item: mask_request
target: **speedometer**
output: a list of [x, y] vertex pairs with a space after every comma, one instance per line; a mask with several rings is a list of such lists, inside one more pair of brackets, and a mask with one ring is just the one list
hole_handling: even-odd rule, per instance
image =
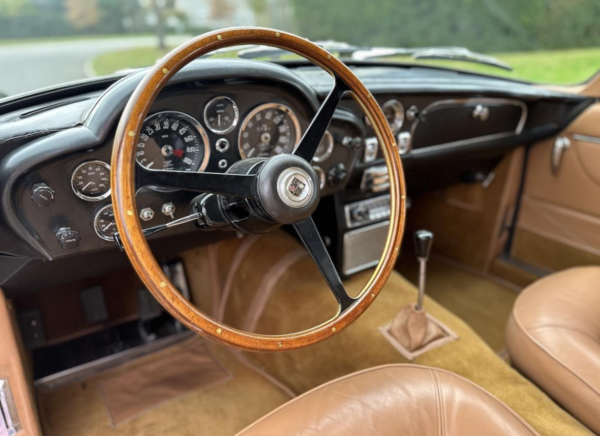
[[298, 119], [292, 110], [283, 104], [267, 103], [257, 107], [248, 114], [241, 127], [239, 135], [239, 151], [242, 158], [270, 157], [279, 154], [292, 153], [300, 140], [301, 134], [300, 125]]
[[148, 169], [179, 171], [203, 171], [208, 163], [210, 149], [207, 135], [204, 129], [197, 120], [181, 112], [168, 111], [156, 113], [145, 120], [140, 133], [136, 150], [136, 159], [138, 163]]

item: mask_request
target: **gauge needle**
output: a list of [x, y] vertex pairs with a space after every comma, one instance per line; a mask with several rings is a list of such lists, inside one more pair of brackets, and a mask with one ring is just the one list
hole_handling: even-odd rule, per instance
[[220, 128], [221, 124], [221, 114], [218, 114], [218, 125]]
[[110, 227], [116, 223], [112, 222], [111, 223], [106, 226], [105, 226], [103, 230], [105, 231]]
[[84, 190], [93, 182], [91, 181], [87, 183], [82, 189], [82, 191], [86, 191]]

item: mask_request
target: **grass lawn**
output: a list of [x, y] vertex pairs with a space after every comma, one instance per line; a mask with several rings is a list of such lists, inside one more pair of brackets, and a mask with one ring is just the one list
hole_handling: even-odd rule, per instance
[[[534, 82], [557, 84], [577, 84], [585, 81], [600, 70], [600, 48], [507, 53], [492, 54], [513, 67], [514, 71], [510, 72], [499, 69], [472, 63], [438, 60], [424, 60], [416, 61], [409, 57], [402, 57], [386, 58], [386, 60], [404, 61], [419, 64], [434, 65], [465, 70]], [[135, 48], [128, 50], [120, 51], [104, 54], [94, 59], [93, 64], [94, 69], [98, 75], [110, 74], [122, 69], [144, 67], [152, 65], [167, 52], [153, 48]]]
[[[569, 85], [584, 82], [600, 70], [600, 48], [579, 49], [529, 52], [497, 53], [491, 55], [506, 63], [514, 69], [511, 73], [500, 69], [478, 64], [452, 61], [434, 60], [420, 60], [415, 63], [434, 65], [471, 71], [481, 73], [540, 83], [559, 84]], [[397, 57], [392, 59], [400, 61], [414, 62], [416, 61], [408, 57]]]
[[154, 65], [156, 61], [166, 54], [171, 49], [161, 50], [155, 47], [138, 47], [127, 50], [112, 52], [100, 55], [93, 59], [92, 65], [95, 72], [98, 76], [107, 75], [123, 69], [132, 68], [140, 68]]

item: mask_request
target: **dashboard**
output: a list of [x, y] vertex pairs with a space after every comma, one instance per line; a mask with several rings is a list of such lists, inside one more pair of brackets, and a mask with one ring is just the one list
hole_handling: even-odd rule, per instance
[[[31, 272], [52, 265], [72, 265], [73, 276], [98, 274], [102, 268], [87, 267], [81, 272], [73, 259], [87, 255], [118, 252], [113, 238], [117, 230], [112, 212], [110, 182], [112, 143], [118, 120], [131, 93], [143, 75], [144, 71], [109, 80], [90, 82], [0, 101], [0, 260], [0, 284], [9, 292], [32, 288]], [[409, 196], [460, 181], [469, 182], [485, 180], [508, 149], [553, 135], [592, 103], [591, 99], [548, 91], [524, 84], [442, 70], [361, 63], [352, 69], [371, 90], [384, 112], [402, 155]], [[331, 86], [331, 77], [317, 68], [304, 62], [272, 63], [225, 59], [195, 61], [179, 72], [157, 98], [147, 116], [138, 139], [135, 157], [137, 164], [151, 170], [198, 172], [225, 172], [239, 160], [293, 152]], [[346, 276], [373, 265], [375, 254], [364, 251], [364, 242], [385, 238], [389, 208], [389, 186], [385, 164], [374, 133], [357, 103], [348, 95], [341, 102], [312, 162], [320, 179], [322, 199], [315, 219], [338, 268]], [[146, 229], [166, 224], [192, 214], [190, 206], [197, 193], [154, 186], [138, 186], [136, 201], [142, 227]], [[173, 241], [171, 251], [180, 250], [186, 243], [206, 243], [230, 235], [208, 236], [191, 225], [171, 228], [148, 239]]]

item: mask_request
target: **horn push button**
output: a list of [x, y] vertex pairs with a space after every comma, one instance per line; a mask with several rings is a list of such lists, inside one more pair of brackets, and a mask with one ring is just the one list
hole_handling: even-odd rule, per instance
[[258, 175], [258, 190], [260, 202], [266, 213], [275, 221], [282, 224], [292, 224], [308, 218], [315, 210], [320, 200], [319, 183], [318, 177], [312, 166], [303, 159], [293, 155], [286, 154], [276, 156], [268, 160], [261, 169]]

